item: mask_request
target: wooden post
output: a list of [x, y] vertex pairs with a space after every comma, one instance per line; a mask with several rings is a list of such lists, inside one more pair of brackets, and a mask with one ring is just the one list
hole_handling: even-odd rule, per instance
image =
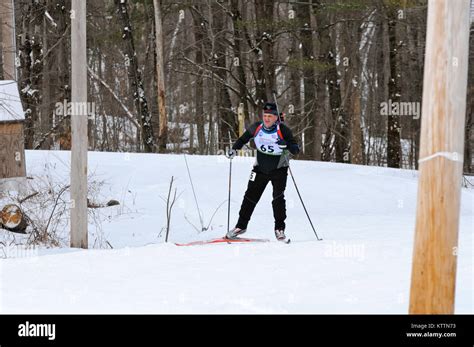
[[469, 0], [430, 0], [428, 7], [428, 24], [424, 73], [421, 141], [419, 171], [418, 200], [409, 310], [410, 314], [453, 314], [454, 308], [461, 181], [462, 177], [468, 55], [469, 21]]
[[242, 136], [245, 130], [244, 123], [245, 117], [244, 108], [244, 104], [242, 103], [240, 103], [238, 109], [238, 113], [239, 131], [239, 136]]
[[2, 31], [2, 42], [3, 64], [3, 74], [4, 80], [17, 80], [16, 71], [15, 59], [16, 55], [15, 32], [14, 11], [14, 5], [12, 0], [1, 0], [1, 7], [0, 7]]
[[72, 74], [71, 78], [72, 88], [72, 108], [71, 122], [72, 132], [71, 165], [71, 247], [84, 248], [88, 248], [87, 217], [87, 152], [88, 148], [87, 129], [87, 70], [86, 47], [86, 0], [72, 0], [71, 15], [71, 66]]

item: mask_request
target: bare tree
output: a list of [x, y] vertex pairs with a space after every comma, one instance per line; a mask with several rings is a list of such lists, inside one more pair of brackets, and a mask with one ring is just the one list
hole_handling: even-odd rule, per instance
[[[388, 85], [389, 101], [392, 103], [399, 103], [401, 99], [400, 77], [400, 73], [398, 51], [400, 47], [397, 38], [397, 27], [396, 29], [398, 9], [390, 4], [386, 4], [385, 9], [387, 18], [388, 36], [389, 64], [390, 73], [389, 76]], [[390, 167], [399, 168], [401, 164], [401, 151], [400, 134], [401, 130], [400, 125], [400, 116], [396, 113], [389, 112], [387, 123], [387, 165]]]
[[127, 0], [115, 0], [115, 4], [117, 8], [118, 17], [122, 26], [122, 37], [124, 45], [124, 53], [126, 64], [128, 67], [128, 77], [133, 93], [133, 99], [139, 118], [142, 129], [142, 141], [145, 152], [153, 152], [155, 143], [149, 110], [142, 79], [137, 60], [137, 54], [135, 47], [133, 36], [133, 30], [128, 11]]
[[163, 45], [163, 37], [161, 0], [153, 0], [154, 7], [155, 29], [156, 59], [156, 74], [157, 86], [158, 102], [159, 118], [158, 148], [159, 152], [164, 152], [166, 149], [168, 134], [168, 120], [165, 105], [165, 79], [164, 68]]

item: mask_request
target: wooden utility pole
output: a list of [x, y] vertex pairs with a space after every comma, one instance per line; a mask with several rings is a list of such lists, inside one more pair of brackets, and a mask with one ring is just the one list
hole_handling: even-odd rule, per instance
[[419, 171], [418, 200], [409, 310], [410, 314], [452, 314], [454, 309], [460, 197], [462, 175], [467, 78], [470, 0], [430, 0], [428, 6], [428, 23], [425, 62]]
[[156, 71], [158, 94], [159, 125], [159, 137], [158, 142], [159, 146], [158, 151], [163, 153], [166, 149], [168, 130], [168, 121], [165, 106], [165, 84], [164, 65], [163, 42], [162, 19], [161, 4], [161, 0], [153, 0], [154, 7], [155, 27], [156, 62]]
[[2, 39], [3, 69], [3, 80], [17, 80], [16, 74], [15, 57], [16, 48], [15, 41], [14, 9], [14, 5], [12, 0], [0, 0], [1, 7], [0, 5], [1, 23]]
[[87, 195], [87, 152], [88, 148], [87, 127], [87, 70], [86, 47], [86, 0], [72, 0], [71, 15], [71, 60], [72, 106], [71, 125], [72, 129], [71, 168], [71, 247], [82, 248], [88, 248]]

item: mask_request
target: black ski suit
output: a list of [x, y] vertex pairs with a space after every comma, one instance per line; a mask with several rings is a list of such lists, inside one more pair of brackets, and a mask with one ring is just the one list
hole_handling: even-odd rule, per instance
[[[239, 218], [236, 227], [242, 229], [246, 229], [252, 214], [268, 183], [271, 182], [273, 187], [273, 197], [272, 204], [275, 223], [275, 230], [284, 230], [286, 217], [286, 202], [284, 197], [284, 193], [286, 186], [289, 163], [289, 152], [295, 155], [299, 153], [299, 147], [292, 134], [291, 130], [284, 124], [275, 124], [269, 129], [264, 128], [262, 122], [256, 122], [249, 127], [246, 131], [235, 143], [232, 148], [236, 151], [240, 149], [261, 131], [268, 133], [278, 133], [278, 139], [286, 141], [287, 149], [280, 155], [270, 155], [257, 149], [256, 163], [254, 165], [243, 200], [239, 214]], [[279, 131], [276, 130], [279, 125]]]

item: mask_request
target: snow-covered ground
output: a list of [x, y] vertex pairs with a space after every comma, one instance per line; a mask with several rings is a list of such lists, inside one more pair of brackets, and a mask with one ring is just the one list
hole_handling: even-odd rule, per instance
[[[100, 153], [90, 152], [89, 169], [99, 179], [107, 182], [102, 195], [104, 202], [109, 198], [118, 199], [122, 205], [104, 209], [103, 236], [115, 249], [38, 249], [25, 251], [8, 248], [9, 258], [0, 260], [0, 313], [407, 313], [414, 232], [417, 180], [417, 172], [413, 171], [319, 162], [292, 161], [292, 170], [313, 221], [323, 241], [316, 241], [289, 176], [287, 191], [287, 234], [293, 241], [289, 245], [273, 242], [273, 221], [271, 205], [271, 184], [267, 187], [249, 226], [248, 237], [271, 238], [271, 243], [177, 247], [172, 242], [186, 242], [222, 236], [226, 230], [227, 208], [225, 202], [214, 216], [208, 231], [197, 232], [190, 222], [201, 229], [183, 156], [175, 155]], [[206, 226], [216, 208], [227, 199], [229, 162], [226, 158], [214, 156], [187, 156]], [[456, 313], [473, 313], [474, 278], [473, 273], [473, 213], [474, 189], [463, 189], [462, 196], [456, 298]], [[28, 175], [40, 174], [46, 162], [54, 165], [54, 174], [67, 179], [69, 172], [69, 152], [27, 151]], [[252, 165], [253, 158], [238, 158], [233, 161], [231, 213], [231, 225], [235, 223]], [[164, 199], [167, 195], [171, 176], [176, 177], [175, 185], [179, 198], [172, 213], [170, 243], [164, 244], [164, 234], [158, 236], [166, 223]], [[6, 231], [0, 231], [0, 236], [5, 237]]]

